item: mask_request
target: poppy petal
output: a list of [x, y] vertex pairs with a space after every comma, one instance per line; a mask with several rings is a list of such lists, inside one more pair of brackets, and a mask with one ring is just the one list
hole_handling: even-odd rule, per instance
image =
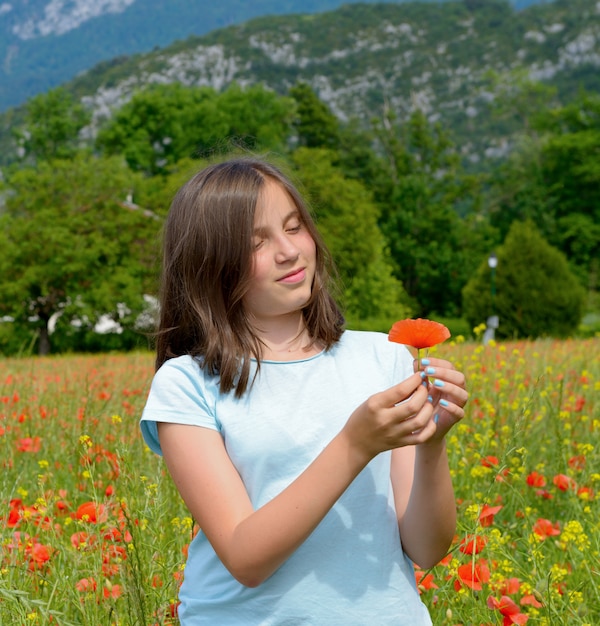
[[406, 345], [411, 346], [417, 349], [428, 348], [443, 342], [451, 336], [449, 329], [441, 323], [426, 319], [419, 318], [417, 319], [406, 319], [395, 322], [390, 331], [388, 337], [390, 341]]

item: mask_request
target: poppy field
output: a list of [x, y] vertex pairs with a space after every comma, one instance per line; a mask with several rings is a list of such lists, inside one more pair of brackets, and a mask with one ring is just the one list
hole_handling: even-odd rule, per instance
[[[147, 353], [2, 359], [0, 379], [0, 625], [176, 625], [177, 590], [182, 578], [187, 546], [197, 529], [175, 490], [161, 460], [148, 450], [141, 439], [138, 422], [153, 373], [153, 355]], [[465, 373], [471, 395], [464, 420], [447, 436], [459, 516], [457, 534], [449, 555], [432, 570], [416, 572], [418, 585], [435, 625], [600, 625], [600, 455], [597, 436], [600, 432], [600, 339], [494, 343], [486, 346], [457, 339], [432, 348], [430, 354], [453, 360]]]

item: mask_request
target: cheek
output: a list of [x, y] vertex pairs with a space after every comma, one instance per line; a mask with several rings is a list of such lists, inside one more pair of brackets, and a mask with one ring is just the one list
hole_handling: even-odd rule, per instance
[[249, 275], [250, 281], [250, 287], [251, 289], [267, 277], [269, 269], [266, 259], [258, 252], [253, 255], [251, 262], [251, 267]]
[[311, 236], [307, 234], [305, 242], [303, 244], [303, 248], [305, 255], [311, 257], [316, 258], [316, 245], [314, 240]]

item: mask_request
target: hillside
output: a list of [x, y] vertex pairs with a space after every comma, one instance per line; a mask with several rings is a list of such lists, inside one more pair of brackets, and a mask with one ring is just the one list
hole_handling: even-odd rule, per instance
[[[20, 104], [30, 97], [69, 80], [100, 62], [124, 55], [147, 52], [193, 35], [202, 35], [221, 27], [242, 23], [257, 16], [321, 12], [339, 7], [344, 0], [289, 0], [283, 3], [272, 0], [255, 0], [246, 3], [239, 0], [222, 0], [218, 3], [189, 0], [80, 0], [69, 2], [58, 0], [8, 0], [0, 3], [0, 112]], [[519, 9], [536, 2], [536, 0], [516, 0], [513, 4]]]
[[[402, 118], [416, 106], [451, 130], [466, 159], [474, 163], [506, 153], [514, 121], [490, 115], [500, 89], [510, 95], [514, 89], [516, 75], [556, 86], [559, 101], [567, 102], [582, 88], [600, 93], [600, 5], [594, 0], [562, 0], [516, 12], [505, 2], [472, 2], [472, 11], [463, 2], [347, 5], [329, 13], [258, 18], [246, 23], [188, 39], [144, 55], [116, 59], [97, 66], [66, 85], [94, 112], [96, 126], [129, 98], [134, 91], [150, 83], [179, 82], [186, 85], [207, 85], [219, 90], [234, 81], [243, 85], [262, 83], [283, 94], [297, 81], [308, 82], [340, 119], [381, 117], [386, 108]], [[536, 103], [523, 101], [524, 114]], [[10, 121], [4, 120], [4, 147]], [[493, 83], [490, 78], [491, 71], [498, 77]], [[5, 158], [11, 151], [6, 147], [3, 151]]]

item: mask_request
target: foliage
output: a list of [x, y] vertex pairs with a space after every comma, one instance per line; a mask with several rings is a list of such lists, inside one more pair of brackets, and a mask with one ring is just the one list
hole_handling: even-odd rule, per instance
[[290, 102], [259, 85], [243, 89], [234, 84], [221, 94], [208, 87], [189, 87], [176, 84], [152, 86], [135, 94], [100, 131], [96, 140], [97, 148], [108, 154], [123, 154], [131, 169], [150, 175], [163, 174], [181, 158], [204, 156], [213, 151], [228, 151], [235, 143], [250, 149], [277, 149], [283, 145], [288, 134], [291, 121]]
[[[167, 475], [164, 462], [144, 446], [137, 426], [153, 372], [153, 356], [147, 352], [124, 355], [109, 355], [5, 359], [0, 384], [0, 438], [3, 450], [0, 478], [0, 622], [7, 626], [59, 623], [63, 626], [86, 624], [174, 624], [175, 602], [189, 543], [197, 528]], [[488, 598], [511, 597], [530, 624], [544, 626], [581, 626], [600, 623], [600, 601], [596, 576], [600, 568], [600, 501], [598, 496], [600, 453], [597, 443], [600, 360], [589, 358], [600, 350], [600, 339], [498, 343], [484, 346], [454, 338], [431, 351], [454, 362], [466, 375], [471, 395], [464, 420], [450, 432], [447, 444], [458, 510], [457, 537], [447, 557], [429, 572], [417, 571], [418, 588], [435, 624], [501, 624], [503, 616], [488, 605]]]
[[298, 170], [297, 174], [314, 209], [318, 227], [329, 247], [338, 269], [344, 304], [350, 320], [357, 322], [362, 319], [388, 317], [390, 321], [410, 315], [409, 301], [399, 281], [392, 276], [392, 266], [383, 238], [377, 224], [378, 211], [369, 193], [358, 181], [346, 179], [341, 171], [331, 163], [336, 156], [326, 150], [302, 148], [293, 153], [293, 161]]
[[297, 145], [312, 148], [327, 148], [336, 149], [340, 142], [339, 131], [340, 123], [327, 106], [307, 83], [298, 83], [290, 89], [289, 94], [296, 102], [296, 117], [293, 126], [297, 133]]
[[[572, 272], [588, 290], [585, 319], [593, 320], [598, 311], [597, 284], [600, 237], [599, 99], [581, 91], [572, 106], [543, 108], [540, 103], [547, 90], [515, 73], [515, 84], [496, 78], [505, 98], [493, 107], [509, 120], [521, 122], [522, 132], [509, 157], [482, 175], [466, 171], [463, 154], [448, 131], [418, 107], [403, 121], [390, 110], [367, 127], [356, 119], [341, 123], [308, 83], [298, 82], [282, 97], [260, 85], [244, 88], [234, 84], [221, 93], [207, 87], [156, 86], [137, 93], [99, 133], [96, 160], [77, 144], [82, 119], [80, 107], [62, 89], [32, 101], [21, 136], [30, 140], [23, 173], [10, 167], [0, 200], [1, 242], [10, 253], [0, 260], [0, 266], [9, 268], [0, 284], [0, 316], [15, 317], [11, 332], [0, 331], [0, 350], [6, 354], [30, 350], [32, 333], [42, 336], [45, 351], [47, 329], [55, 328], [54, 345], [59, 350], [123, 349], [146, 344], [146, 338], [137, 336], [131, 323], [142, 305], [141, 294], [155, 292], [156, 237], [176, 189], [205, 163], [200, 157], [253, 151], [296, 164], [298, 176], [313, 196], [324, 232], [340, 269], [343, 299], [349, 323], [355, 327], [387, 331], [394, 320], [410, 314], [436, 319], [463, 315], [462, 290], [493, 249], [506, 237], [514, 221], [532, 220], [545, 239], [566, 256]], [[94, 231], [111, 233], [107, 249], [120, 248], [110, 261], [125, 269], [117, 273], [90, 258], [107, 259], [93, 244], [81, 244], [79, 220], [84, 213], [94, 222]], [[101, 336], [92, 330], [103, 312], [126, 327], [124, 333]], [[481, 300], [468, 315], [470, 324], [477, 325], [489, 315], [486, 287]], [[573, 308], [560, 306], [552, 313], [566, 317], [558, 335], [573, 327]], [[135, 238], [122, 217], [142, 218]], [[515, 333], [549, 332], [546, 326], [538, 324]], [[42, 162], [59, 154], [73, 159], [72, 173], [68, 161]], [[84, 250], [93, 269], [72, 259]], [[91, 272], [97, 278], [91, 291], [83, 276]], [[115, 289], [127, 294], [132, 303], [116, 300]], [[99, 207], [116, 199], [114, 213]], [[98, 218], [99, 212], [110, 216], [111, 227]], [[116, 157], [126, 157], [135, 174]], [[99, 301], [87, 311], [82, 301]], [[71, 268], [62, 278], [58, 266]], [[71, 293], [56, 296], [67, 284]], [[585, 323], [578, 332], [594, 332]]]
[[429, 316], [433, 313], [451, 316], [460, 314], [460, 291], [470, 274], [479, 255], [486, 253], [490, 236], [478, 221], [470, 219], [469, 215], [475, 213], [479, 197], [476, 178], [465, 173], [461, 166], [460, 159], [447, 133], [438, 125], [429, 124], [423, 112], [417, 110], [411, 116], [408, 122], [402, 125], [390, 114], [376, 125], [377, 136], [383, 149], [387, 177], [375, 192], [383, 210], [380, 220], [382, 230], [387, 240], [394, 263], [394, 273], [402, 282], [409, 295], [419, 304], [418, 315]]
[[532, 136], [521, 142], [508, 160], [497, 169], [494, 175], [491, 196], [491, 221], [505, 235], [513, 221], [531, 219], [538, 225], [544, 237], [567, 256], [574, 272], [584, 286], [597, 291], [597, 285], [593, 278], [597, 273], [600, 254], [600, 118], [600, 96], [593, 94], [580, 93], [577, 101], [568, 106], [541, 109], [536, 117], [535, 129], [539, 136]]
[[0, 314], [12, 317], [17, 323], [36, 327], [40, 334], [39, 350], [43, 354], [49, 350], [50, 320], [69, 325], [75, 321], [83, 327], [92, 328], [104, 314], [127, 327], [133, 327], [136, 317], [144, 308], [143, 294], [153, 285], [150, 278], [154, 273], [158, 223], [126, 199], [137, 185], [137, 178], [127, 169], [119, 158], [98, 158], [81, 154], [72, 160], [54, 160], [14, 172], [7, 182], [11, 192], [6, 198], [6, 209], [0, 216], [0, 243], [3, 253], [0, 257]]
[[576, 330], [582, 318], [585, 296], [584, 291], [570, 270], [565, 256], [545, 240], [532, 222], [514, 222], [503, 244], [497, 251], [498, 264], [495, 273], [495, 294], [490, 288], [491, 281], [490, 270], [484, 261], [463, 290], [463, 304], [465, 316], [473, 326], [485, 321], [487, 317], [494, 314], [499, 316], [499, 327], [496, 332], [498, 337], [520, 338], [527, 337], [567, 337]]
[[25, 107], [26, 111], [23, 126], [15, 130], [15, 134], [22, 153], [22, 158], [29, 162], [34, 162], [38, 160], [64, 159], [73, 157], [79, 148], [79, 131], [91, 121], [91, 113], [87, 110], [64, 88], [57, 88], [45, 94], [37, 95], [26, 103]]

